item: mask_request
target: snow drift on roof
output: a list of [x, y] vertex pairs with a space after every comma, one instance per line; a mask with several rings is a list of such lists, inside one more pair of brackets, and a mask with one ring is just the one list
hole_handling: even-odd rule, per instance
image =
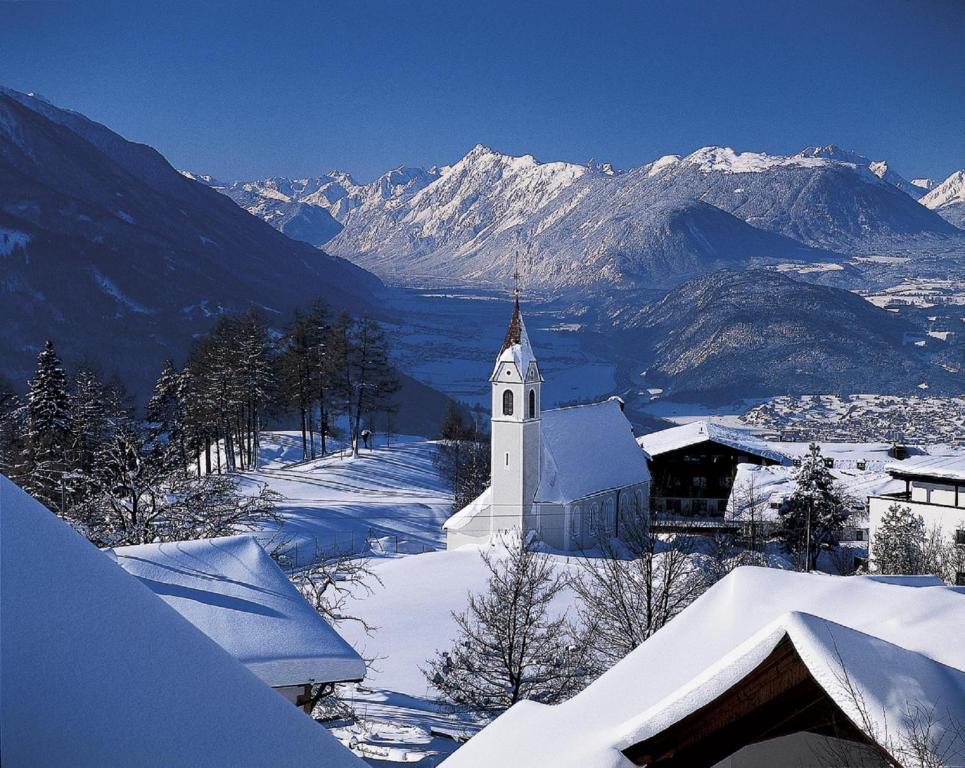
[[[965, 707], [965, 646], [958, 637], [965, 622], [965, 594], [944, 586], [902, 586], [860, 577], [839, 577], [748, 567], [736, 569], [594, 683], [563, 705], [547, 706], [529, 702], [518, 704], [472, 739], [446, 762], [447, 767], [513, 765], [594, 768], [611, 768], [628, 764], [620, 751], [632, 733], [643, 733], [646, 713], [665, 712], [688, 691], [697, 691], [692, 683], [742, 671], [738, 662], [755, 648], [759, 654], [782, 633], [788, 634], [821, 685], [834, 665], [826, 643], [819, 642], [822, 622], [834, 622], [852, 633], [830, 626], [831, 637], [842, 640], [848, 672], [872, 686], [871, 676], [907, 697], [919, 696], [924, 704]], [[920, 670], [929, 670], [922, 683], [908, 676], [923, 674]], [[797, 620], [787, 614], [808, 613], [811, 618]]]
[[885, 468], [888, 472], [897, 475], [910, 476], [926, 478], [930, 477], [958, 481], [965, 481], [965, 456], [945, 456], [941, 457], [924, 455], [915, 457], [902, 461], [888, 464]]
[[120, 566], [136, 577], [163, 600], [271, 686], [297, 685], [311, 682], [336, 682], [361, 679], [366, 671], [363, 660], [305, 600], [273, 560], [251, 536], [234, 536], [222, 538], [115, 548], [114, 553]]
[[443, 528], [447, 530], [457, 530], [462, 528], [480, 513], [489, 510], [492, 504], [492, 487], [490, 486], [481, 494], [475, 499], [460, 510], [448, 518], [443, 525]]
[[650, 479], [645, 457], [634, 440], [630, 423], [625, 417], [618, 401], [612, 399], [600, 403], [542, 411], [541, 426], [543, 459], [536, 502], [559, 503], [577, 500], [591, 494], [646, 482]]
[[783, 454], [771, 448], [762, 440], [746, 431], [703, 421], [698, 421], [654, 432], [640, 437], [637, 442], [651, 457], [708, 441], [714, 442], [780, 463], [786, 463], [787, 459]]
[[0, 475], [0, 564], [3, 636], [0, 646], [0, 735], [4, 768], [23, 766], [191, 766], [290, 765], [346, 768], [363, 765], [326, 731], [262, 682], [129, 574], [5, 478]]

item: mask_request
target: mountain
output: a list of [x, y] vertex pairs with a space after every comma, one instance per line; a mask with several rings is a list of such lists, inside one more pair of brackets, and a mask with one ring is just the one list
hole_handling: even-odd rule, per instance
[[957, 385], [941, 368], [928, 366], [911, 345], [903, 345], [904, 335], [912, 327], [849, 291], [793, 280], [770, 269], [739, 272], [723, 271], [699, 277], [680, 285], [658, 301], [636, 312], [629, 310], [616, 322], [633, 330], [628, 337], [635, 340], [638, 357], [652, 344], [645, 380], [646, 386], [663, 388], [666, 396], [703, 402], [790, 393], [837, 392], [910, 392], [924, 382], [932, 389], [954, 389]]
[[208, 176], [199, 176], [182, 170], [185, 176], [201, 181], [231, 198], [249, 212], [261, 218], [291, 238], [319, 247], [324, 245], [342, 230], [344, 221], [356, 210], [366, 211], [419, 190], [439, 177], [436, 169], [407, 168], [403, 166], [390, 171], [369, 184], [358, 184], [348, 173], [336, 171], [314, 178], [294, 179], [283, 177], [225, 183]]
[[911, 180], [911, 184], [919, 188], [923, 191], [923, 194], [933, 189], [938, 184], [935, 180], [928, 178], [917, 178]]
[[[217, 186], [249, 210], [282, 227], [288, 210], [298, 204], [324, 208], [342, 229], [324, 247], [392, 281], [506, 283], [518, 264], [526, 287], [551, 291], [671, 286], [697, 274], [764, 263], [843, 260], [837, 252], [863, 252], [906, 237], [959, 235], [944, 219], [914, 202], [923, 191], [891, 170], [886, 162], [873, 162], [855, 152], [832, 146], [807, 148], [790, 157], [737, 151], [724, 147], [706, 147], [687, 156], [668, 155], [638, 168], [618, 172], [608, 164], [542, 163], [527, 155], [514, 158], [478, 144], [454, 165], [426, 170], [400, 168], [365, 186], [341, 172], [304, 180], [274, 179]], [[317, 245], [335, 229], [330, 224], [300, 237]]]
[[4, 88], [0, 92], [0, 262], [0, 358], [4, 375], [21, 382], [31, 374], [36, 352], [48, 336], [72, 359], [86, 358], [99, 363], [107, 372], [118, 371], [141, 393], [150, 385], [163, 359], [183, 354], [194, 335], [208, 327], [217, 313], [257, 307], [272, 317], [282, 317], [294, 306], [320, 296], [340, 308], [359, 310], [375, 306], [381, 282], [350, 262], [289, 239], [205, 185], [180, 175], [154, 148], [132, 142], [77, 113], [58, 108], [41, 99]]
[[921, 204], [934, 211], [956, 227], [965, 229], [965, 169], [955, 172], [940, 184], [937, 185], [920, 200]]

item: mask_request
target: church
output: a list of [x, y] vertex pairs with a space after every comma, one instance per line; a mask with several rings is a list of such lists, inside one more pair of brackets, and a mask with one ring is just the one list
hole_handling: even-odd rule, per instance
[[543, 379], [523, 322], [517, 290], [512, 318], [491, 376], [491, 484], [484, 493], [446, 521], [447, 549], [486, 541], [494, 534], [516, 528], [528, 536], [532, 531], [545, 545], [570, 552], [593, 547], [600, 537], [620, 536], [620, 525], [642, 516], [649, 521], [649, 493], [650, 477], [645, 455], [636, 442], [620, 398], [614, 397], [599, 403], [545, 410], [541, 407]]

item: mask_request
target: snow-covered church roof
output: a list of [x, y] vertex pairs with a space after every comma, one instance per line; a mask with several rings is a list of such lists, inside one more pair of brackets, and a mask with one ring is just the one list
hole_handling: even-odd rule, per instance
[[272, 687], [313, 683], [361, 680], [366, 672], [363, 660], [305, 600], [277, 564], [252, 537], [243, 535], [204, 540], [122, 547], [113, 550], [119, 565], [137, 578], [169, 605]]
[[771, 447], [764, 441], [745, 430], [727, 427], [704, 421], [693, 422], [643, 435], [636, 440], [651, 458], [661, 454], [709, 441], [714, 442], [779, 463], [787, 463], [787, 457]]
[[650, 478], [645, 456], [635, 442], [630, 424], [623, 413], [619, 400], [611, 399], [600, 403], [547, 410], [541, 412], [542, 455], [539, 484], [534, 501], [549, 503], [570, 502], [592, 494], [647, 482]]
[[264, 683], [137, 580], [4, 477], [0, 476], [0, 615], [3, 621], [0, 648], [0, 743], [4, 768], [27, 766], [192, 766], [287, 765], [361, 768], [362, 763], [325, 730]]
[[862, 723], [856, 708], [863, 708], [879, 732], [899, 735], [910, 707], [920, 706], [936, 715], [934, 736], [948, 735], [957, 722], [965, 722], [965, 644], [960, 642], [961, 627], [965, 625], [965, 590], [947, 587], [931, 577], [842, 577], [745, 567], [736, 569], [586, 689], [562, 705], [548, 706], [527, 701], [517, 704], [462, 747], [444, 764], [453, 768], [504, 765], [603, 768], [632, 765], [623, 752], [669, 729], [745, 679], [782, 642], [789, 641], [810, 675], [852, 722]]

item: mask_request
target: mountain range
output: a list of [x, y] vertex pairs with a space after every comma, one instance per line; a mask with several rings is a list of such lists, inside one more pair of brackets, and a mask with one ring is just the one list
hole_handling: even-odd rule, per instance
[[369, 184], [359, 184], [343, 171], [301, 181], [277, 178], [228, 184], [205, 181], [287, 233], [351, 260], [392, 282], [461, 282], [505, 284], [518, 266], [526, 286], [554, 291], [672, 286], [694, 276], [723, 268], [741, 268], [791, 261], [833, 261], [909, 237], [963, 238], [953, 203], [935, 203], [937, 190], [926, 191], [927, 180], [906, 181], [883, 161], [873, 162], [855, 152], [832, 146], [806, 148], [792, 157], [737, 151], [724, 147], [706, 147], [684, 157], [670, 155], [622, 173], [609, 166], [536, 161], [532, 156], [511, 157], [478, 144], [454, 165], [427, 169], [397, 168]]

